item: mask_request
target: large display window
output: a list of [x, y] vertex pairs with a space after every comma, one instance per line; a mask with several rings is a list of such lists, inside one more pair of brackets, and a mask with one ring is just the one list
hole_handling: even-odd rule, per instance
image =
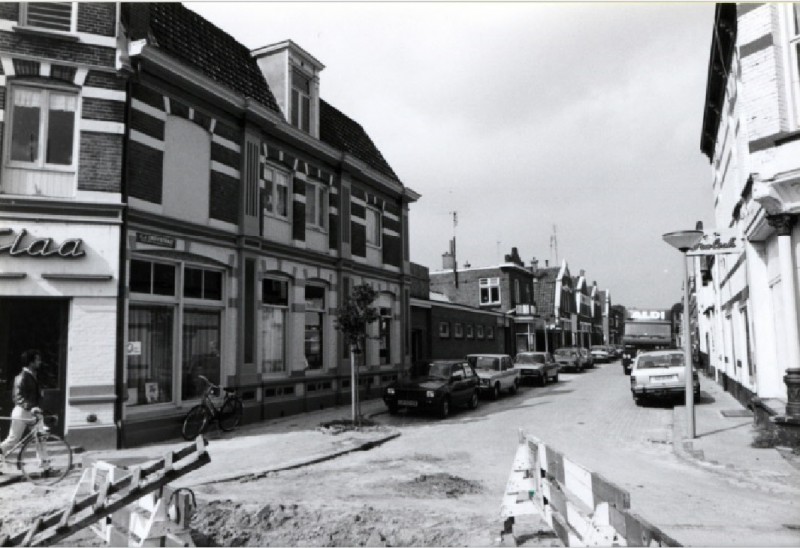
[[205, 387], [200, 375], [219, 385], [222, 378], [221, 348], [224, 316], [224, 272], [203, 266], [133, 258], [130, 264], [129, 284], [131, 295], [128, 315], [127, 374], [127, 407], [143, 407], [192, 400], [200, 398]]

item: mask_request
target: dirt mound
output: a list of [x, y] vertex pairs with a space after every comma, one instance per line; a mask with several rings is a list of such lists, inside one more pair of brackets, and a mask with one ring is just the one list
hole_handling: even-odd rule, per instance
[[465, 530], [450, 525], [439, 516], [433, 516], [420, 512], [413, 512], [406, 508], [390, 515], [365, 505], [354, 510], [327, 507], [320, 509], [298, 504], [260, 505], [236, 503], [230, 500], [201, 503], [191, 523], [193, 540], [199, 546], [444, 546], [463, 546], [465, 541]]
[[442, 473], [421, 475], [408, 482], [401, 483], [398, 489], [414, 497], [423, 498], [437, 498], [441, 497], [456, 498], [464, 495], [481, 493], [483, 489], [482, 485], [478, 482], [458, 477], [450, 474]]

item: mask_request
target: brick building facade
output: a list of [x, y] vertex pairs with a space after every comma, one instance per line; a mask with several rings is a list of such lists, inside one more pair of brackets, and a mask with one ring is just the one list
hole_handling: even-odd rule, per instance
[[20, 367], [20, 352], [35, 347], [43, 352], [45, 364], [39, 376], [45, 394], [44, 409], [59, 415], [56, 430], [77, 445], [116, 447], [118, 406], [116, 386], [118, 361], [120, 244], [123, 214], [122, 171], [125, 96], [125, 78], [118, 78], [116, 60], [117, 3], [0, 4], [0, 133], [2, 156], [0, 171], [0, 385], [0, 408], [11, 411], [10, 391]]

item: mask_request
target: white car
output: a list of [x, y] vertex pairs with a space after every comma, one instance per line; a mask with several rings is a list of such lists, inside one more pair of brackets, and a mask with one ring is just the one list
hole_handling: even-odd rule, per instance
[[[636, 358], [631, 373], [630, 379], [632, 396], [636, 404], [641, 405], [646, 399], [681, 396], [685, 395], [686, 381], [686, 370], [683, 351], [678, 350], [664, 350], [640, 353]], [[693, 371], [694, 398], [700, 397], [700, 384], [697, 372]]]
[[607, 363], [610, 359], [610, 355], [606, 346], [602, 345], [595, 345], [590, 348], [590, 352], [596, 364], [597, 363]]
[[519, 370], [514, 369], [511, 356], [506, 354], [467, 354], [467, 360], [480, 378], [480, 391], [489, 394], [492, 399], [497, 399], [502, 391], [507, 391], [511, 394], [516, 393], [520, 380]]

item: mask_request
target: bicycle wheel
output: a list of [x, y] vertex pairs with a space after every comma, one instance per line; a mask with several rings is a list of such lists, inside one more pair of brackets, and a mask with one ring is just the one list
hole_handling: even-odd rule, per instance
[[205, 430], [209, 421], [209, 414], [205, 406], [199, 405], [191, 409], [184, 419], [182, 429], [183, 438], [189, 441], [193, 440]]
[[230, 431], [237, 427], [241, 421], [243, 410], [242, 401], [237, 397], [230, 397], [224, 401], [219, 413], [219, 425], [221, 430], [226, 431]]
[[27, 439], [21, 448], [18, 455], [17, 466], [24, 476], [37, 485], [53, 485], [65, 477], [71, 468], [72, 464], [72, 450], [68, 443], [60, 437], [51, 433], [37, 433]]

